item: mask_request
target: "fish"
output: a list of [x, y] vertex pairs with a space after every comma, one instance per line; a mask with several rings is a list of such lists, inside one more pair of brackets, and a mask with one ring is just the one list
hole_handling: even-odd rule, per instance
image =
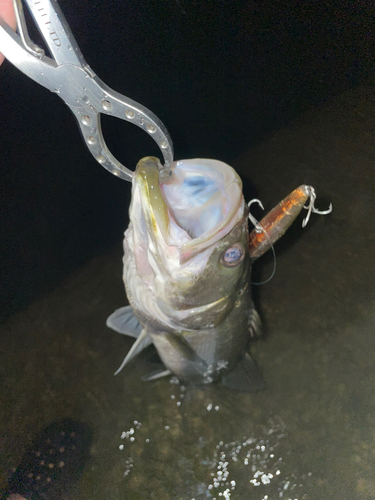
[[198, 385], [220, 382], [225, 386], [244, 392], [250, 392], [263, 389], [265, 385], [262, 374], [249, 352], [250, 341], [262, 335], [261, 320], [254, 306], [251, 294], [251, 271], [253, 262], [271, 247], [276, 240], [282, 236], [301, 210], [309, 196], [309, 189], [302, 185], [278, 205], [249, 233], [249, 209], [244, 199], [242, 182], [236, 171], [224, 162], [210, 159], [193, 159], [176, 161], [171, 165], [170, 175], [161, 175], [159, 159], [147, 156], [138, 163], [132, 179], [132, 194], [129, 212], [130, 222], [124, 237], [123, 278], [129, 305], [116, 310], [107, 320], [107, 327], [136, 339], [116, 374], [136, 356], [150, 345], [154, 345], [162, 363], [158, 369], [142, 379], [152, 381], [169, 374]]

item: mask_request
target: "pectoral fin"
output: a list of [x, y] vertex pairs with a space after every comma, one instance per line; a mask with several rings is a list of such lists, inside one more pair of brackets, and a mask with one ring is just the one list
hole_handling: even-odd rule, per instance
[[174, 350], [181, 356], [185, 359], [192, 363], [194, 363], [202, 367], [206, 368], [207, 365], [205, 361], [201, 358], [184, 338], [183, 336], [177, 333], [163, 333], [164, 337]]
[[[205, 375], [208, 370], [207, 363], [201, 358], [184, 338], [181, 334], [168, 332], [159, 332], [153, 335], [153, 342], [159, 348], [166, 358], [165, 362], [169, 361], [180, 369], [183, 367], [184, 372], [189, 374], [189, 378], [192, 380], [196, 379], [201, 380]], [[169, 369], [161, 362], [157, 363], [153, 363], [155, 369], [150, 373], [141, 378], [142, 381], [153, 381], [166, 376], [172, 375], [173, 372]]]
[[163, 362], [170, 370], [178, 375], [180, 373], [184, 373], [184, 376], [192, 381], [202, 381], [208, 372], [208, 366], [205, 360], [197, 354], [197, 353], [180, 332], [158, 332], [157, 333], [151, 334], [153, 342]]
[[158, 380], [159, 379], [168, 376], [172, 375], [172, 372], [164, 367], [154, 371], [147, 375], [141, 377], [141, 380], [145, 382]]
[[265, 389], [265, 382], [257, 365], [248, 353], [246, 353], [242, 360], [238, 364], [229, 374], [222, 378], [222, 385], [240, 392], [246, 392], [250, 393], [259, 391]]
[[116, 376], [124, 367], [127, 363], [144, 349], [149, 346], [152, 342], [151, 338], [148, 336], [146, 331], [139, 322], [130, 306], [125, 306], [114, 311], [108, 318], [106, 322], [106, 325], [117, 332], [135, 338], [136, 340], [127, 354], [121, 365], [115, 373]]
[[127, 363], [144, 349], [149, 346], [152, 342], [151, 338], [147, 334], [147, 332], [144, 328], [137, 339], [134, 343], [118, 369], [114, 375], [117, 375], [124, 367]]
[[106, 325], [108, 327], [119, 333], [133, 337], [138, 338], [143, 328], [134, 314], [132, 307], [130, 305], [128, 306], [122, 307], [116, 310], [107, 318]]

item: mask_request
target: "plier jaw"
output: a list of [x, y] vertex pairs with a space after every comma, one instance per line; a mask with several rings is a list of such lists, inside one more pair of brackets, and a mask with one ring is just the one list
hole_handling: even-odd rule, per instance
[[85, 143], [93, 156], [102, 166], [115, 175], [125, 180], [131, 181], [133, 172], [120, 163], [110, 152], [103, 138], [100, 120], [101, 113], [111, 115], [127, 121], [138, 126], [154, 139], [162, 153], [164, 159], [163, 174], [168, 173], [173, 159], [173, 145], [167, 130], [163, 124], [150, 110], [138, 103], [109, 88], [93, 71], [86, 62], [62, 13], [56, 0], [25, 0], [35, 22], [44, 39], [52, 58], [45, 55], [44, 50], [33, 43], [28, 34], [21, 0], [13, 0], [19, 33], [14, 32], [5, 21], [0, 18], [0, 52], [14, 65], [33, 80], [60, 96], [75, 115]]

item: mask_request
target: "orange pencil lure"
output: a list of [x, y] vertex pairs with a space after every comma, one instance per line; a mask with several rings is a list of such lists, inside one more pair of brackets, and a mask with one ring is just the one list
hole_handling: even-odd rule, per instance
[[[327, 211], [320, 211], [316, 209], [314, 205], [316, 197], [314, 188], [310, 186], [301, 185], [285, 198], [258, 223], [250, 213], [249, 218], [255, 227], [251, 232], [249, 236], [249, 244], [250, 258], [254, 261], [266, 252], [286, 231], [294, 221], [303, 208], [307, 209], [308, 213], [302, 224], [305, 227], [309, 219], [311, 212], [317, 213], [323, 215], [330, 213], [332, 210], [332, 204]], [[253, 202], [257, 202], [263, 207], [259, 200], [253, 200], [247, 205], [250, 207]], [[310, 201], [309, 206], [304, 206], [309, 197]]]

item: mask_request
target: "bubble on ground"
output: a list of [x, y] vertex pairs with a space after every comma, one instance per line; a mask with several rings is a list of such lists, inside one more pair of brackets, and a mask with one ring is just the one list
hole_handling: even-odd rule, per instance
[[[134, 444], [136, 432], [140, 429], [142, 424], [138, 420], [134, 420], [133, 424], [134, 425], [127, 430], [122, 432], [120, 436], [120, 440], [126, 440]], [[132, 456], [128, 456], [128, 457], [125, 461], [125, 469], [123, 475], [125, 477], [127, 477], [131, 471], [134, 465]], [[119, 451], [123, 451], [125, 447], [122, 442], [119, 446]]]
[[182, 384], [180, 384], [180, 380], [175, 376], [171, 376], [169, 380], [169, 382], [172, 386], [176, 386], [177, 390], [175, 393], [171, 394], [170, 399], [176, 401], [176, 406], [180, 407], [185, 396], [186, 387]]
[[241, 493], [237, 492], [235, 498], [239, 498], [238, 494], [243, 495], [244, 477], [250, 486], [249, 490], [252, 500], [268, 500], [275, 499], [275, 494], [284, 500], [299, 500], [306, 497], [302, 490], [301, 479], [311, 476], [310, 472], [299, 477], [295, 474], [287, 472], [283, 457], [277, 455], [277, 449], [280, 445], [280, 441], [286, 437], [285, 426], [280, 419], [270, 419], [264, 427], [260, 436], [251, 435], [235, 441], [228, 442], [220, 441], [215, 445], [211, 460], [202, 461], [202, 465], [209, 463], [210, 474], [211, 478], [206, 490], [206, 497], [212, 500], [221, 498], [228, 499], [234, 498], [236, 488], [241, 484]]
[[125, 469], [123, 475], [123, 477], [127, 477], [131, 471], [133, 467], [134, 466], [132, 457], [128, 457], [128, 458], [125, 462]]
[[[140, 431], [141, 423], [135, 420], [128, 430], [122, 432], [120, 446], [124, 443], [121, 453], [128, 457], [125, 463], [123, 476], [132, 488], [137, 488], [137, 482], [145, 469], [152, 476], [155, 462], [155, 473], [159, 474], [162, 467], [160, 461], [166, 460], [165, 464], [166, 471], [174, 462], [173, 471], [179, 479], [175, 485], [177, 498], [195, 498], [195, 500], [236, 500], [249, 497], [253, 500], [302, 500], [306, 498], [306, 482], [311, 473], [303, 474], [292, 468], [293, 458], [286, 427], [280, 418], [276, 417], [267, 420], [247, 419], [245, 427], [236, 425], [231, 407], [227, 406], [223, 400], [218, 401], [200, 389], [185, 387], [177, 377], [171, 377], [168, 392], [164, 401], [158, 400], [148, 407], [148, 416]], [[184, 403], [181, 408], [176, 408], [176, 399], [178, 406]], [[162, 413], [160, 409], [160, 403], [164, 405]], [[127, 477], [134, 470], [131, 478]]]

